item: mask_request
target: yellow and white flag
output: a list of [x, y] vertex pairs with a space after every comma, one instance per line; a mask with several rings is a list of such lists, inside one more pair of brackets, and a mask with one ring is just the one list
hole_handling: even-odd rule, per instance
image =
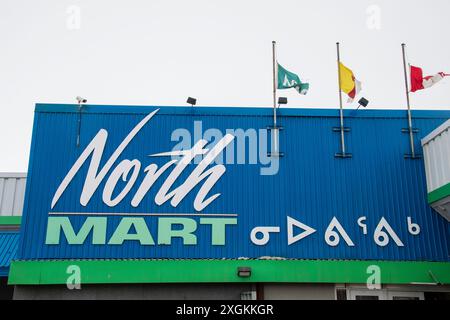
[[349, 103], [353, 102], [354, 99], [361, 90], [361, 82], [356, 79], [352, 71], [340, 62], [340, 82], [341, 90], [348, 95], [349, 99], [348, 100]]

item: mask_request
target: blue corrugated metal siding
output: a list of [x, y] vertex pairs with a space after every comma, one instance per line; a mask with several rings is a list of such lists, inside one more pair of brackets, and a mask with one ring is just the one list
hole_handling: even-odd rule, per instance
[[0, 232], [0, 276], [7, 276], [11, 260], [15, 257], [19, 242], [19, 232]]
[[[213, 247], [208, 243], [211, 236], [209, 229], [199, 225], [197, 246], [183, 246], [177, 238], [171, 246], [141, 246], [135, 241], [128, 241], [123, 246], [100, 245], [68, 245], [63, 238], [61, 246], [45, 245], [47, 218], [52, 198], [58, 186], [85, 147], [102, 127], [109, 131], [101, 166], [124, 138], [145, 115], [157, 108], [151, 107], [86, 107], [82, 119], [81, 147], [76, 149], [77, 115], [75, 106], [39, 105], [36, 112], [26, 194], [19, 259], [90, 258], [227, 258], [272, 256], [302, 259], [360, 259], [449, 261], [449, 224], [428, 206], [423, 160], [404, 160], [404, 153], [409, 152], [408, 134], [401, 133], [401, 129], [407, 126], [406, 111], [346, 111], [345, 125], [352, 129], [346, 136], [347, 151], [354, 155], [351, 159], [335, 159], [334, 154], [340, 150], [339, 134], [331, 131], [339, 122], [337, 110], [282, 109], [279, 121], [284, 128], [280, 136], [280, 146], [285, 155], [280, 160], [280, 170], [276, 176], [260, 176], [260, 165], [226, 165], [227, 171], [209, 194], [220, 192], [221, 196], [207, 207], [203, 213], [234, 213], [239, 215], [237, 227], [227, 227], [227, 245]], [[124, 159], [140, 159], [143, 168], [151, 163], [164, 164], [168, 159], [149, 158], [147, 155], [171, 150], [176, 143], [170, 140], [172, 131], [177, 128], [185, 128], [193, 132], [194, 121], [202, 121], [203, 131], [218, 127], [223, 133], [227, 129], [264, 129], [272, 123], [271, 109], [217, 108], [164, 108], [139, 132], [116, 163]], [[127, 197], [114, 208], [107, 207], [101, 200], [104, 181], [85, 208], [78, 203], [88, 166], [85, 165], [66, 190], [53, 211], [90, 212], [152, 212], [161, 213], [194, 212], [192, 204], [195, 196], [194, 190], [174, 209], [168, 202], [158, 207], [154, 202], [154, 198], [167, 172], [155, 184], [139, 207], [131, 208], [130, 201], [144, 176], [143, 171]], [[421, 152], [420, 139], [450, 117], [449, 111], [414, 111], [414, 126], [420, 130], [415, 138], [417, 151]], [[406, 246], [398, 248], [392, 241], [385, 247], [376, 246], [373, 239], [373, 231], [382, 217], [386, 219]], [[356, 245], [351, 247], [346, 246], [342, 239], [337, 247], [329, 247], [324, 240], [325, 229], [335, 215]], [[286, 216], [292, 217], [316, 229], [316, 233], [294, 244], [287, 246]], [[280, 226], [281, 232], [271, 236], [271, 241], [266, 246], [257, 246], [251, 243], [249, 237], [250, 231], [257, 226]], [[406, 220], [409, 215], [422, 228], [418, 237], [408, 233]], [[361, 216], [367, 216], [368, 235], [363, 235], [356, 221]], [[155, 240], [157, 235], [156, 217], [147, 217], [146, 221]], [[119, 222], [120, 217], [108, 217], [108, 239]], [[74, 228], [79, 228], [85, 218], [80, 216], [70, 217]], [[185, 172], [179, 181], [187, 177]]]

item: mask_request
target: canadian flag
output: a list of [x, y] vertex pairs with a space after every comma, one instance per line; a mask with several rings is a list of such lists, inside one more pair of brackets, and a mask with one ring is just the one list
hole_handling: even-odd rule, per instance
[[430, 76], [423, 76], [423, 72], [421, 68], [410, 65], [411, 90], [411, 92], [416, 92], [416, 91], [428, 88], [432, 86], [443, 79], [445, 77], [450, 75], [443, 72], [440, 72], [434, 75]]

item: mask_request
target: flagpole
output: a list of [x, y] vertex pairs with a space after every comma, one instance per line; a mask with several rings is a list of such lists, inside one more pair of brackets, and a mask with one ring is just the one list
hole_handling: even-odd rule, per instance
[[272, 41], [273, 72], [273, 128], [274, 148], [274, 152], [271, 154], [277, 155], [278, 153], [277, 129], [277, 116], [276, 95], [277, 84], [276, 63], [276, 42]]
[[406, 56], [406, 52], [405, 50], [406, 44], [402, 43], [402, 53], [403, 57], [404, 73], [405, 85], [406, 91], [407, 105], [408, 111], [407, 109], [408, 119], [408, 128], [410, 141], [411, 153], [412, 158], [415, 158], [414, 137], [413, 139], [412, 117], [411, 114], [410, 102], [409, 89], [408, 82], [407, 69]]
[[337, 47], [337, 55], [338, 75], [339, 92], [340, 112], [340, 128], [341, 142], [341, 146], [342, 156], [345, 157], [345, 152], [346, 152], [345, 148], [344, 129], [343, 105], [342, 98], [341, 78], [340, 57], [340, 43], [338, 42], [336, 43]]

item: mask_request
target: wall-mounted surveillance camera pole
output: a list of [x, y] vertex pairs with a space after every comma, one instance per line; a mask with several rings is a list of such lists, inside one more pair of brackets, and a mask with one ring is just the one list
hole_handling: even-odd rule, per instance
[[77, 146], [78, 148], [80, 144], [80, 140], [81, 122], [81, 118], [82, 104], [87, 102], [87, 100], [78, 96], [77, 95], [76, 99], [78, 103], [78, 123], [77, 140]]
[[81, 110], [82, 106], [80, 101], [78, 104], [78, 111], [79, 115], [78, 119], [78, 123], [77, 140], [77, 147], [79, 147], [80, 142], [80, 138], [81, 122]]

